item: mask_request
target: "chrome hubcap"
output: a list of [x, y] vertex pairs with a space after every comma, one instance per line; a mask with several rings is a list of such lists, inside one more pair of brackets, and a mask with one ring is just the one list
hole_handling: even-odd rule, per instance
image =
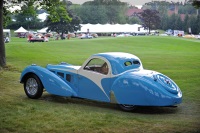
[[33, 78], [29, 78], [26, 83], [26, 88], [27, 92], [31, 95], [35, 95], [38, 89], [38, 86], [37, 81]]

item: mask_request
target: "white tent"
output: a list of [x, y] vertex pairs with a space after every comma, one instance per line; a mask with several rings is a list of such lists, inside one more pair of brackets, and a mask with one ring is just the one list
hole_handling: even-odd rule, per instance
[[28, 31], [21, 26], [18, 30], [14, 31], [16, 33], [27, 33]]
[[46, 28], [43, 28], [39, 30], [37, 30], [37, 32], [42, 33], [47, 33], [47, 31], [48, 27], [44, 27]]
[[10, 29], [3, 29], [3, 33], [7, 33], [10, 38], [11, 36]]
[[10, 29], [3, 29], [3, 33], [6, 33], [6, 36], [9, 37], [9, 42], [11, 39], [11, 34]]
[[79, 33], [89, 32], [92, 33], [118, 33], [122, 32], [129, 33], [127, 32], [132, 33], [145, 33], [148, 31], [141, 26], [143, 25], [135, 24], [81, 24], [81, 30], [77, 31]]

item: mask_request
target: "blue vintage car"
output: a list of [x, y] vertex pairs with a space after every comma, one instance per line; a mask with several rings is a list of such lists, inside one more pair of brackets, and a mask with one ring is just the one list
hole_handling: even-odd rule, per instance
[[128, 111], [133, 110], [137, 106], [175, 106], [182, 102], [182, 93], [180, 89], [173, 80], [166, 76], [156, 71], [148, 70], [143, 69], [142, 63], [138, 57], [134, 55], [128, 53], [116, 52], [109, 52], [105, 53], [101, 53], [95, 54], [90, 57], [84, 62], [82, 66], [76, 66], [63, 62], [57, 65], [53, 65], [49, 64], [44, 68], [33, 64], [25, 68], [22, 73], [20, 78], [20, 82], [24, 84], [24, 90], [26, 94], [29, 98], [35, 99], [40, 98], [43, 92], [44, 88], [48, 93], [61, 96], [67, 97], [71, 97], [84, 98], [99, 101], [118, 104], [122, 109]]

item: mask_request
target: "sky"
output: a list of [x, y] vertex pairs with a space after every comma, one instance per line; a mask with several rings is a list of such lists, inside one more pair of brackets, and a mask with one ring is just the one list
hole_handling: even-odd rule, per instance
[[[131, 5], [142, 5], [148, 2], [151, 2], [153, 0], [119, 0], [122, 2], [126, 2], [130, 4]], [[82, 4], [87, 1], [93, 1], [91, 0], [68, 0], [70, 1], [74, 4]], [[180, 3], [182, 1], [183, 2], [186, 0], [156, 0], [159, 1], [165, 1], [172, 2], [170, 1], [177, 2], [179, 1]]]

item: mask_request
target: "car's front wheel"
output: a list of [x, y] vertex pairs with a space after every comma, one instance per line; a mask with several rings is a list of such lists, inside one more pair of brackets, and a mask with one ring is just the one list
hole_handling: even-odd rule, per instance
[[133, 105], [120, 104], [119, 103], [119, 107], [124, 111], [132, 111], [137, 107]]
[[43, 92], [43, 86], [40, 80], [35, 74], [30, 74], [32, 75], [28, 75], [24, 83], [24, 90], [26, 94], [29, 98], [34, 99], [40, 98]]

